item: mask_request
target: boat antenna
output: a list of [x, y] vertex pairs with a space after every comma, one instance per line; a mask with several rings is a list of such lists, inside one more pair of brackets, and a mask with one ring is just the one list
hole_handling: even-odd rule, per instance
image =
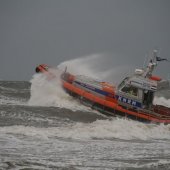
[[146, 53], [143, 65], [143, 70], [145, 67], [145, 65], [147, 61], [147, 55]]
[[66, 65], [64, 72], [65, 74], [67, 71], [67, 67]]
[[157, 65], [157, 59], [156, 61], [157, 54], [157, 50], [153, 50], [150, 60], [147, 67], [146, 68], [143, 75], [146, 79], [147, 76], [148, 78], [152, 76], [152, 73], [154, 69]]
[[157, 56], [158, 50], [153, 50], [151, 58], [148, 65], [145, 70], [144, 75], [144, 77], [151, 77], [152, 75], [152, 73], [155, 68], [158, 64], [158, 62], [162, 61], [166, 61], [170, 62], [170, 61], [165, 58], [162, 58]]

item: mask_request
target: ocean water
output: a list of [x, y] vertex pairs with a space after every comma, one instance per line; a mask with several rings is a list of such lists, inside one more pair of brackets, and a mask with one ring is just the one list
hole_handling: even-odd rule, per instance
[[149, 169], [170, 169], [170, 125], [164, 125], [145, 124], [130, 120], [106, 117], [95, 111], [80, 105], [79, 101], [75, 100], [64, 92], [57, 81], [53, 81], [53, 83], [49, 83], [43, 75], [34, 75], [33, 79], [29, 82], [15, 81], [1, 81], [0, 84], [0, 169], [12, 169], [16, 170], [33, 169], [44, 170], [49, 169], [70, 170], [110, 170], [114, 169], [118, 170], [123, 169], [129, 170], [138, 169], [142, 170]]
[[[39, 74], [35, 74], [30, 82], [16, 81], [0, 81], [0, 169], [5, 170], [52, 170], [121, 170], [170, 170], [170, 125], [164, 125], [146, 124], [135, 121], [113, 117], [107, 117], [91, 109], [80, 104], [80, 102], [74, 99], [65, 93], [62, 88], [58, 78], [49, 81], [44, 75]], [[170, 107], [170, 90], [158, 92], [155, 102]], [[70, 67], [82, 63], [82, 58], [74, 61], [67, 61], [66, 64]], [[87, 69], [80, 68], [84, 71], [83, 74], [88, 72], [91, 76], [90, 67]], [[56, 76], [60, 74], [54, 69]], [[65, 63], [63, 63], [58, 67], [62, 67]], [[87, 60], [89, 64], [89, 59], [85, 59]], [[85, 61], [84, 62], [86, 68]]]

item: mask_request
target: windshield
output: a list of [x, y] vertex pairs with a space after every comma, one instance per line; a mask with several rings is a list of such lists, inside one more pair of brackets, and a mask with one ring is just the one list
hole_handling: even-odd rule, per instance
[[129, 77], [127, 77], [123, 79], [123, 81], [119, 84], [118, 89], [120, 89], [124, 86], [126, 82]]

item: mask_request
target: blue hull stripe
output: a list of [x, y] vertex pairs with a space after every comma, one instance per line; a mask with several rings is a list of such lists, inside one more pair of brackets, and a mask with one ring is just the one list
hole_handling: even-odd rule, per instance
[[141, 108], [142, 106], [143, 105], [139, 102], [135, 100], [131, 99], [118, 95], [116, 95], [116, 99], [121, 102], [125, 103], [134, 107], [136, 107]]
[[100, 89], [98, 89], [94, 87], [87, 84], [76, 81], [74, 81], [75, 83], [85, 88], [100, 94], [106, 96], [113, 98], [114, 98], [113, 94], [110, 93], [102, 90]]

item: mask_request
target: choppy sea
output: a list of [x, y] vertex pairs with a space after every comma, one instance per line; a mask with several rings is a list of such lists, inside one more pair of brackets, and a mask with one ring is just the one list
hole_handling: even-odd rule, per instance
[[[53, 69], [56, 78], [52, 80], [48, 80], [46, 76], [39, 74], [35, 74], [29, 82], [23, 81], [0, 81], [0, 170], [158, 170], [170, 170], [170, 125], [164, 125], [146, 124], [130, 120], [113, 117], [107, 117], [81, 104], [63, 91], [59, 78], [60, 75], [59, 70], [69, 65], [68, 70], [75, 74], [79, 73], [103, 79], [107, 81], [122, 79], [121, 76], [133, 68], [126, 66], [116, 66], [107, 70], [99, 70], [105, 60], [102, 55], [94, 55], [66, 61], [57, 66], [59, 69]], [[167, 90], [157, 93], [153, 103], [161, 104], [170, 107], [170, 90]]]
[[[58, 82], [48, 83], [42, 75], [35, 75], [31, 82], [15, 81], [0, 81], [0, 169], [23, 170], [99, 170], [157, 170], [170, 170], [170, 125], [163, 125], [147, 124], [125, 119], [107, 117], [82, 105], [76, 100], [69, 96], [63, 91]], [[158, 95], [159, 100], [165, 104], [169, 103], [168, 97], [170, 96], [170, 91], [164, 93], [167, 98], [162, 98]]]

